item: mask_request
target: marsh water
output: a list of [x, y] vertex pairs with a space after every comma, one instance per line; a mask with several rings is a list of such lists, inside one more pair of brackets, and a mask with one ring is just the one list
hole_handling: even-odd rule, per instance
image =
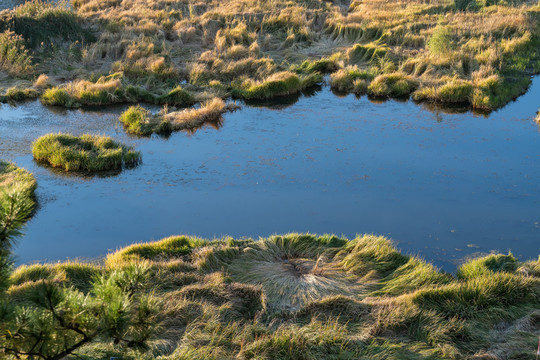
[[[511, 252], [523, 259], [539, 256], [540, 243], [540, 131], [534, 120], [540, 89], [540, 78], [536, 78], [527, 94], [489, 116], [450, 112], [417, 104], [392, 100], [380, 103], [352, 96], [336, 97], [327, 87], [286, 104], [244, 105], [242, 110], [226, 115], [222, 123], [205, 126], [194, 133], [178, 132], [167, 139], [156, 137], [140, 139], [127, 136], [116, 118], [124, 107], [102, 110], [62, 110], [46, 108], [36, 101], [16, 106], [3, 105], [0, 109], [0, 158], [11, 160], [33, 172], [39, 183], [37, 193], [39, 208], [16, 248], [18, 263], [99, 257], [128, 244], [158, 239], [175, 234], [187, 234], [210, 238], [228, 235], [236, 237], [256, 237], [291, 232], [333, 233], [351, 238], [356, 234], [373, 233], [388, 236], [405, 252], [419, 255], [450, 271], [466, 256], [493, 251]], [[133, 145], [142, 152], [143, 162], [139, 167], [108, 176], [84, 177], [68, 175], [36, 164], [31, 157], [31, 144], [40, 134], [60, 132], [105, 134]]]

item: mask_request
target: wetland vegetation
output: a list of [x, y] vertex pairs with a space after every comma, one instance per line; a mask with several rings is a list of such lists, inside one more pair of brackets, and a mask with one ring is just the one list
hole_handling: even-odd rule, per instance
[[427, 3], [419, 1], [384, 1], [380, 0], [333, 2], [313, 0], [298, 3], [283, 0], [269, 2], [229, 0], [204, 2], [157, 0], [107, 1], [89, 0], [51, 3], [33, 0], [17, 7], [0, 12], [0, 66], [6, 73], [0, 82], [4, 89], [3, 101], [40, 97], [45, 104], [69, 107], [134, 102], [186, 106], [213, 98], [232, 96], [245, 99], [264, 99], [296, 93], [323, 81], [322, 74], [331, 73], [331, 84], [336, 90], [379, 97], [412, 97], [416, 100], [449, 104], [460, 103], [482, 110], [496, 109], [525, 91], [530, 82], [529, 76], [540, 70], [539, 37], [539, 8], [537, 2], [511, 1], [439, 0]]
[[25, 265], [14, 270], [9, 277], [9, 289], [2, 295], [10, 312], [3, 312], [3, 343], [4, 355], [13, 358], [36, 352], [36, 358], [51, 359], [69, 358], [104, 359], [119, 357], [126, 359], [370, 359], [523, 359], [532, 358], [540, 326], [540, 260], [520, 262], [511, 255], [495, 254], [465, 262], [454, 275], [442, 272], [418, 258], [401, 254], [386, 238], [366, 234], [350, 240], [333, 236], [317, 236], [306, 234], [289, 234], [256, 240], [227, 238], [211, 241], [194, 237], [176, 236], [150, 243], [135, 244], [111, 253], [100, 263], [71, 262]]
[[130, 147], [116, 142], [109, 137], [85, 134], [81, 136], [74, 136], [70, 134], [48, 134], [37, 139], [34, 143], [32, 149], [32, 153], [35, 159], [40, 162], [46, 163], [55, 168], [61, 168], [66, 171], [85, 172], [91, 173], [95, 172], [115, 170], [120, 170], [125, 167], [132, 167], [138, 165], [141, 160], [141, 154]]
[[[520, 261], [511, 253], [478, 256], [465, 260], [454, 273], [445, 272], [419, 257], [404, 254], [386, 237], [362, 234], [353, 239], [338, 236], [291, 233], [260, 238], [221, 238], [212, 240], [187, 236], [172, 236], [159, 241], [134, 244], [112, 252], [99, 260], [15, 265], [13, 248], [34, 212], [36, 181], [31, 173], [0, 160], [0, 357], [8, 359], [250, 359], [532, 359], [540, 333], [540, 258]], [[0, 101], [12, 103], [35, 98], [45, 105], [69, 109], [129, 104], [118, 118], [127, 133], [141, 137], [195, 129], [206, 123], [220, 123], [223, 115], [239, 107], [228, 99], [259, 101], [295, 96], [327, 81], [334, 92], [465, 106], [487, 112], [501, 107], [527, 90], [531, 75], [540, 72], [540, 4], [518, 0], [351, 1], [163, 0], [77, 0], [52, 2], [33, 0], [0, 12]], [[95, 173], [137, 166], [142, 153], [107, 136], [59, 133], [43, 135], [34, 141], [31, 152], [35, 161], [75, 173]], [[148, 106], [162, 108], [153, 113]]]
[[141, 136], [148, 136], [154, 133], [165, 135], [169, 134], [174, 131], [199, 129], [203, 124], [220, 122], [224, 113], [236, 110], [239, 106], [231, 104], [227, 105], [222, 99], [218, 98], [212, 98], [214, 99], [203, 102], [199, 108], [195, 108], [178, 111], [170, 111], [166, 108], [154, 115], [148, 110], [139, 105], [130, 107], [126, 111], [122, 113], [119, 119], [128, 133]]

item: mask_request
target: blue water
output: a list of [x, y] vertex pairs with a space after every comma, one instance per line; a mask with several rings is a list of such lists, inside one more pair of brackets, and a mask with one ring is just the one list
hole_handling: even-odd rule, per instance
[[[367, 98], [338, 97], [325, 88], [311, 96], [302, 96], [296, 103], [287, 106], [261, 107], [244, 106], [242, 110], [226, 115], [221, 128], [207, 126], [194, 133], [177, 133], [168, 138], [137, 139], [127, 136], [116, 119], [122, 108], [103, 111], [51, 111], [35, 101], [14, 108], [4, 104], [0, 109], [0, 158], [12, 160], [33, 172], [37, 179], [39, 208], [16, 248], [19, 263], [82, 257], [98, 257], [127, 244], [156, 239], [175, 234], [190, 234], [206, 237], [256, 237], [289, 232], [333, 233], [351, 238], [356, 234], [373, 233], [388, 236], [405, 252], [419, 255], [450, 271], [466, 256], [493, 251], [512, 252], [524, 260], [540, 255], [540, 132], [534, 118], [539, 105], [540, 81], [538, 77], [526, 95], [489, 116], [466, 113], [452, 114], [410, 102], [390, 101], [375, 104]], [[83, 178], [63, 174], [35, 164], [30, 153], [31, 142], [46, 132], [103, 133], [134, 145], [143, 153], [143, 165], [112, 177]]]

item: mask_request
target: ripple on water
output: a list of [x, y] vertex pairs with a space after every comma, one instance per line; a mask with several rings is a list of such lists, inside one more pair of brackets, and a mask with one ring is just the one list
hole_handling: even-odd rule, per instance
[[[47, 110], [36, 100], [14, 108], [4, 104], [0, 109], [0, 157], [15, 161], [35, 174], [38, 180], [39, 211], [29, 224], [16, 250], [20, 262], [98, 256], [129, 243], [157, 239], [174, 234], [194, 234], [206, 237], [226, 235], [255, 237], [292, 231], [342, 234], [352, 238], [356, 233], [373, 233], [386, 235], [398, 241], [402, 249], [422, 256], [449, 270], [453, 269], [457, 260], [472, 253], [511, 250], [517, 255], [527, 258], [538, 253], [540, 236], [540, 134], [534, 120], [540, 83], [537, 77], [528, 93], [506, 107], [487, 116], [460, 111], [447, 112], [427, 105], [393, 101], [376, 104], [363, 97], [336, 97], [326, 88], [312, 96], [303, 96], [296, 102], [269, 106], [245, 106], [243, 110], [226, 115], [222, 126], [206, 127], [194, 133], [177, 133], [168, 138], [136, 139], [125, 134], [117, 119], [124, 107], [101, 110]], [[105, 134], [135, 146], [143, 153], [143, 165], [112, 177], [74, 177], [39, 166], [33, 162], [30, 151], [32, 141], [45, 133], [60, 132]]]

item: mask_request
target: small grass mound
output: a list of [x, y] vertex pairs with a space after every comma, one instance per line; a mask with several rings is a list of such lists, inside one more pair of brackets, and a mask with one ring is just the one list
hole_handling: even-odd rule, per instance
[[31, 282], [37, 282], [43, 280], [53, 280], [57, 282], [62, 282], [70, 286], [74, 286], [81, 291], [88, 291], [93, 280], [96, 276], [102, 273], [102, 269], [96, 265], [82, 262], [68, 261], [69, 262], [54, 264], [43, 264], [23, 265], [18, 268], [11, 274], [10, 281], [13, 286], [19, 286]]
[[418, 86], [418, 82], [413, 79], [409, 76], [405, 75], [402, 73], [393, 73], [391, 74], [386, 74], [380, 75], [374, 79], [368, 87], [368, 92], [371, 96], [380, 97], [408, 97]]
[[[254, 284], [261, 284], [267, 294], [269, 306], [277, 311], [295, 311], [301, 308], [304, 304], [321, 299], [327, 296], [337, 294], [358, 294], [363, 288], [347, 277], [345, 273], [330, 258], [335, 249], [331, 243], [326, 243], [327, 239], [319, 239], [305, 235], [292, 235], [282, 237], [274, 237], [248, 245], [242, 252], [241, 256], [230, 264], [228, 268], [234, 280]], [[340, 239], [335, 239], [336, 243], [340, 243]]]
[[17, 190], [23, 192], [27, 198], [34, 198], [34, 192], [37, 186], [37, 183], [33, 175], [25, 169], [19, 168], [14, 164], [0, 160], [0, 189], [4, 190], [7, 193]]
[[105, 136], [83, 135], [78, 137], [68, 134], [49, 134], [41, 137], [34, 142], [32, 150], [34, 158], [38, 161], [47, 163], [53, 167], [57, 168], [61, 168], [66, 171], [87, 172], [95, 172], [116, 170], [120, 170], [124, 167], [129, 167], [138, 165], [141, 160], [141, 154], [130, 147], [120, 144]]
[[128, 260], [146, 259], [147, 260], [153, 259], [180, 257], [190, 254], [193, 249], [208, 244], [205, 240], [197, 238], [192, 238], [184, 236], [174, 236], [155, 242], [139, 244], [134, 244], [123, 249], [108, 256], [107, 261], [109, 263], [121, 262]]
[[283, 72], [275, 73], [261, 82], [254, 82], [248, 78], [241, 86], [233, 89], [232, 94], [237, 97], [247, 99], [267, 99], [279, 96], [284, 96], [297, 93], [305, 89], [318, 84], [322, 81], [322, 76], [316, 73], [305, 76], [300, 76], [294, 73], [285, 71]]
[[511, 254], [507, 255], [497, 254], [493, 254], [482, 258], [472, 260], [464, 264], [458, 269], [457, 274], [458, 278], [466, 280], [477, 278], [482, 276], [489, 275], [499, 272], [504, 272], [511, 273], [516, 271], [518, 266], [518, 260]]
[[132, 106], [122, 113], [120, 117], [119, 116], [119, 121], [123, 124], [125, 129], [128, 133], [140, 136], [146, 136], [151, 135], [154, 131], [154, 124], [150, 123], [151, 115], [150, 111], [146, 109], [139, 105], [135, 106]]
[[332, 73], [340, 69], [341, 65], [340, 63], [339, 56], [330, 56], [332, 57], [317, 59], [319, 60], [306, 60], [300, 64], [291, 66], [291, 71], [301, 74], [306, 74], [319, 73], [323, 74]]
[[188, 109], [180, 111], [169, 112], [165, 110], [153, 116], [150, 112], [139, 105], [130, 107], [120, 116], [119, 120], [123, 123], [125, 128], [128, 133], [140, 136], [148, 136], [154, 133], [161, 134], [168, 134], [173, 131], [190, 130], [198, 128], [207, 123], [218, 122], [222, 119], [223, 114], [229, 111], [233, 111], [240, 108], [234, 104], [226, 104], [221, 98], [215, 98], [201, 104], [200, 108]]
[[368, 84], [376, 75], [375, 69], [366, 70], [362, 70], [355, 66], [349, 66], [330, 75], [330, 85], [333, 90], [342, 93], [354, 92], [359, 95], [367, 93]]

